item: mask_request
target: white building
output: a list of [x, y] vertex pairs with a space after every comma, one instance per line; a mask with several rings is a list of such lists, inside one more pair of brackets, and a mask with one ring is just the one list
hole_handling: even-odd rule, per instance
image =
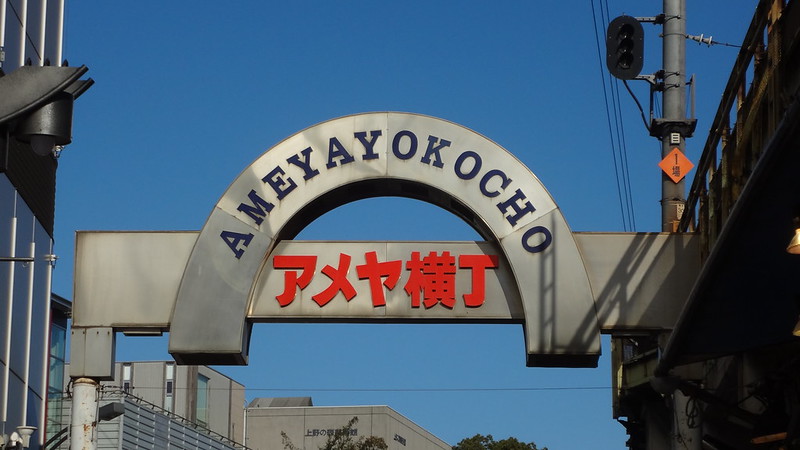
[[[392, 450], [450, 450], [451, 446], [387, 406], [313, 406], [311, 397], [275, 398], [256, 398], [245, 409], [245, 386], [206, 366], [182, 366], [170, 361], [116, 362], [114, 380], [101, 383], [96, 443], [98, 449], [155, 449], [180, 448], [229, 450], [236, 449], [268, 450], [285, 449], [282, 432], [299, 448], [313, 450], [320, 448], [329, 436], [339, 432], [353, 417], [358, 420], [349, 432], [355, 440], [372, 436], [382, 438]], [[68, 431], [62, 428], [64, 432], [49, 441], [47, 449], [67, 449], [69, 445]], [[70, 400], [66, 397], [60, 409], [62, 416], [50, 418], [54, 423], [69, 424]], [[63, 392], [69, 392], [69, 386], [65, 383]]]
[[245, 442], [248, 448], [255, 450], [284, 449], [283, 434], [297, 447], [307, 450], [315, 450], [323, 446], [330, 435], [339, 432], [354, 416], [358, 420], [350, 430], [351, 434], [355, 440], [372, 436], [383, 438], [391, 450], [450, 450], [451, 446], [402, 415], [387, 406], [313, 406], [310, 397], [299, 398], [259, 398], [252, 401], [246, 409], [247, 438]]

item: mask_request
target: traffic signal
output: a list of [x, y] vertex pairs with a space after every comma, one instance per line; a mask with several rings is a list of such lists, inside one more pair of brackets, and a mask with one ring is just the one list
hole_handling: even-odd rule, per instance
[[643, 67], [644, 39], [644, 31], [640, 22], [634, 17], [623, 15], [612, 20], [608, 26], [606, 43], [607, 51], [607, 68], [614, 77], [625, 80], [632, 79], [639, 75]]

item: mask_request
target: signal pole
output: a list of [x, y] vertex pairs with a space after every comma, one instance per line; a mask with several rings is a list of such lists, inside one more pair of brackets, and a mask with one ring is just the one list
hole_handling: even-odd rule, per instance
[[[686, 118], [686, 61], [685, 57], [686, 17], [685, 0], [663, 0], [663, 7], [663, 106], [663, 118], [654, 120], [651, 129], [651, 134], [661, 140], [662, 150], [662, 158], [667, 158], [676, 148], [683, 155], [685, 151], [685, 139], [692, 135], [697, 120]], [[685, 201], [685, 177], [676, 182], [665, 173], [662, 173], [662, 232], [675, 232], [683, 212]]]
[[[692, 136], [696, 123], [695, 118], [686, 118], [686, 60], [685, 56], [686, 20], [685, 0], [663, 0], [663, 14], [652, 18], [635, 18], [623, 15], [616, 18], [609, 23], [606, 35], [606, 62], [611, 75], [621, 80], [640, 79], [651, 82], [651, 101], [653, 90], [661, 90], [663, 101], [663, 117], [650, 120], [650, 135], [661, 140], [662, 196], [662, 232], [676, 233], [685, 207], [685, 174], [693, 166], [685, 156], [685, 139]], [[672, 407], [664, 408], [663, 402], [643, 399], [642, 412], [645, 427], [644, 436], [646, 444], [631, 444], [630, 448], [653, 450], [683, 449], [688, 450], [700, 450], [702, 445], [702, 429], [699, 422], [696, 401], [678, 389], [667, 388], [662, 394], [668, 395]], [[644, 51], [642, 21], [663, 25], [662, 42], [662, 70], [651, 76], [639, 76]], [[665, 342], [668, 335], [666, 331], [658, 337]], [[642, 432], [637, 432], [637, 437], [641, 438]], [[659, 78], [663, 83], [656, 83]]]
[[[662, 158], [668, 159], [667, 164], [661, 167], [673, 167], [681, 177], [677, 182], [666, 173], [662, 173], [662, 232], [677, 232], [679, 223], [685, 207], [685, 178], [677, 160], [685, 154], [685, 140], [692, 135], [696, 121], [686, 117], [686, 60], [685, 56], [686, 22], [686, 13], [685, 0], [663, 0], [664, 21], [663, 26], [663, 118], [659, 125], [651, 128], [661, 140]], [[699, 414], [694, 415], [694, 421], [689, 415], [693, 400], [677, 388], [672, 394], [672, 449], [683, 448], [689, 450], [700, 450], [702, 445], [702, 429], [699, 423], [692, 423], [699, 420]], [[676, 148], [680, 154], [675, 153]]]

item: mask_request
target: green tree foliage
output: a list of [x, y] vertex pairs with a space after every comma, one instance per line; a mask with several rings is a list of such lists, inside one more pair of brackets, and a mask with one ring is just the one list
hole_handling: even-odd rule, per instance
[[495, 441], [492, 435], [483, 436], [479, 433], [474, 436], [469, 438], [465, 438], [456, 445], [451, 448], [454, 450], [548, 450], [545, 448], [539, 449], [534, 442], [528, 443], [521, 442], [515, 438], [511, 437], [499, 441]]
[[[352, 417], [347, 424], [328, 435], [325, 444], [318, 449], [323, 450], [387, 450], [388, 446], [383, 438], [373, 436], [365, 437], [361, 437], [356, 440], [351, 432], [358, 421], [358, 417]], [[285, 450], [301, 450], [301, 448], [294, 445], [285, 432], [281, 432], [281, 434]]]

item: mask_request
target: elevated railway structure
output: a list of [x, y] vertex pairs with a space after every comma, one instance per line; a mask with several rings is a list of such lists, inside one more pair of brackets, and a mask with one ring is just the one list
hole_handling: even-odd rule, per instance
[[[800, 223], [800, 5], [799, 1], [762, 0], [758, 4], [725, 88], [688, 193], [678, 232], [700, 234], [701, 270], [675, 328], [669, 335], [614, 337], [614, 412], [630, 433], [629, 448], [669, 448], [669, 442], [684, 442], [686, 448], [733, 449], [800, 448], [800, 256], [786, 250]], [[679, 391], [690, 399], [681, 411], [664, 399]], [[683, 430], [676, 422], [683, 416]]]

